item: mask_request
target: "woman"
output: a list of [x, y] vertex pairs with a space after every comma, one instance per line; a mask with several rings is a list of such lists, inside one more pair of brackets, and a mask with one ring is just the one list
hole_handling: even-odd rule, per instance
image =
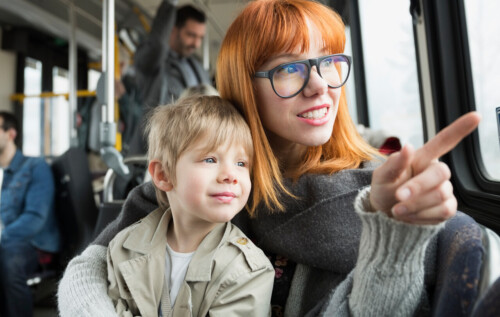
[[[316, 2], [300, 0], [263, 0], [250, 3], [231, 25], [222, 44], [217, 67], [217, 86], [222, 97], [228, 99], [242, 111], [251, 129], [255, 150], [252, 202], [247, 206], [251, 217], [243, 215], [235, 221], [272, 259], [276, 272], [272, 303], [274, 315], [296, 316], [313, 315], [386, 315], [409, 316], [419, 309], [424, 309], [423, 298], [424, 253], [429, 242], [442, 226], [443, 221], [455, 215], [457, 203], [451, 188], [449, 169], [436, 159], [452, 148], [479, 123], [478, 115], [470, 114], [449, 127], [417, 152], [408, 146], [389, 158], [374, 171], [376, 152], [365, 143], [357, 133], [348, 113], [343, 86], [350, 71], [350, 58], [342, 54], [345, 45], [344, 26], [339, 16], [328, 8]], [[102, 314], [112, 307], [105, 295], [105, 255], [107, 243], [118, 230], [144, 216], [137, 210], [152, 210], [157, 206], [151, 184], [147, 184], [132, 192], [119, 219], [109, 226], [85, 252], [70, 263], [59, 288], [59, 308], [63, 316], [85, 312]]]

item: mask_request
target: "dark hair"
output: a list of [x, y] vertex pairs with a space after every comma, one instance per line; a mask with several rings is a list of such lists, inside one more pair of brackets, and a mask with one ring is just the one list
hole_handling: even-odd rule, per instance
[[176, 19], [175, 26], [178, 28], [182, 28], [185, 24], [187, 20], [192, 19], [200, 23], [205, 23], [206, 19], [205, 13], [196, 8], [191, 5], [185, 5], [178, 8], [176, 14]]
[[4, 111], [0, 111], [0, 117], [4, 118], [3, 119], [3, 125], [0, 127], [5, 131], [6, 131], [12, 128], [13, 129], [17, 131], [18, 131], [18, 121], [14, 115], [9, 112]]

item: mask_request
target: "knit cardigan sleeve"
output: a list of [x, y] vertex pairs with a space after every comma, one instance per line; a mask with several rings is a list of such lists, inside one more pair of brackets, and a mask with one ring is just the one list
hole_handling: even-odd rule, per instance
[[357, 265], [345, 281], [332, 292], [328, 303], [320, 315], [330, 316], [412, 316], [419, 306], [424, 290], [424, 259], [427, 246], [432, 237], [437, 234], [444, 224], [434, 225], [413, 225], [398, 221], [388, 217], [380, 211], [372, 212], [369, 200], [369, 186], [359, 193], [355, 201], [355, 208], [362, 221], [362, 231]]
[[70, 261], [59, 284], [57, 296], [59, 315], [62, 317], [72, 317], [76, 316], [85, 317], [113, 317], [118, 316], [111, 300], [107, 292], [108, 287], [107, 282], [107, 271], [106, 256], [107, 248], [99, 245], [91, 245], [80, 255]]

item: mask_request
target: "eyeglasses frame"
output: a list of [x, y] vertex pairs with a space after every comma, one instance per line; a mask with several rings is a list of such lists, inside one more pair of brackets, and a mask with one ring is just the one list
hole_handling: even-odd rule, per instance
[[[294, 97], [300, 93], [307, 85], [309, 80], [312, 67], [316, 66], [318, 74], [323, 78], [320, 71], [319, 66], [321, 62], [325, 59], [332, 57], [339, 56], [346, 58], [348, 65], [348, 70], [346, 78], [342, 84], [338, 86], [332, 86], [328, 84], [328, 87], [333, 88], [340, 88], [346, 83], [351, 71], [352, 60], [351, 56], [344, 54], [333, 54], [314, 58], [301, 60], [284, 63], [279, 65], [268, 71], [259, 71], [255, 72], [254, 77], [259, 78], [268, 78], [270, 81], [274, 92], [281, 98], [290, 98]], [[301, 63], [308, 66], [308, 70], [307, 77], [303, 85], [297, 92], [290, 96], [282, 96], [276, 91], [272, 77], [277, 70], [284, 67], [288, 65], [296, 64]]]

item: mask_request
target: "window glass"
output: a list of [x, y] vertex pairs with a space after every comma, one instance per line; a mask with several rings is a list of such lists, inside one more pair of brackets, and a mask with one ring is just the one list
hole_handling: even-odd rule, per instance
[[101, 72], [93, 69], [89, 69], [88, 72], [88, 90], [91, 91], [95, 91], [97, 86], [98, 79], [100, 78], [101, 74]]
[[[23, 106], [23, 154], [30, 156], [40, 156], [42, 153], [42, 138], [43, 134], [42, 123], [42, 100], [38, 97], [29, 97], [24, 99]], [[39, 95], [41, 92], [42, 86], [42, 64], [40, 61], [30, 58], [25, 58], [24, 79], [24, 94], [28, 96], [33, 95]]]
[[496, 108], [500, 106], [500, 42], [497, 37], [500, 33], [500, 21], [498, 18], [498, 12], [500, 12], [500, 1], [496, 0], [464, 0], [465, 8], [471, 64], [472, 68], [473, 85], [476, 109], [482, 116], [482, 120], [478, 128], [480, 143], [481, 156], [487, 173], [487, 177], [493, 180], [500, 181], [500, 145], [498, 132], [500, 127], [497, 127]]
[[[50, 119], [52, 120], [50, 124], [51, 130], [51, 137], [50, 154], [56, 156], [63, 154], [70, 146], [70, 110], [68, 98], [62, 96], [52, 98], [51, 103], [51, 112]], [[53, 93], [69, 93], [69, 80], [68, 71], [55, 66], [53, 69]]]
[[423, 135], [418, 80], [412, 24], [408, 1], [394, 0], [377, 1], [369, 0], [359, 0], [362, 41], [364, 58], [370, 128], [377, 130], [384, 130], [390, 135], [399, 137], [402, 143], [410, 143], [417, 147], [423, 145]]

